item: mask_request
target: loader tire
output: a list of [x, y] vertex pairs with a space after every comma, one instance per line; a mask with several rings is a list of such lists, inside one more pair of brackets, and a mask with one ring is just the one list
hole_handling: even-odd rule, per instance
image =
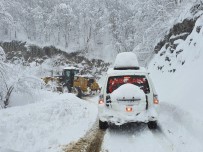
[[79, 98], [82, 98], [82, 90], [80, 88], [76, 88], [77, 90], [77, 94], [75, 95]]

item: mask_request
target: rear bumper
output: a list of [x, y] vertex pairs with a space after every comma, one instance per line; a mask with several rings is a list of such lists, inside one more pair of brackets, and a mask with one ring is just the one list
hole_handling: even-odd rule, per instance
[[115, 111], [111, 109], [104, 107], [100, 107], [99, 110], [99, 118], [101, 121], [105, 121], [109, 123], [112, 123], [116, 125], [121, 125], [126, 123], [135, 122], [141, 122], [148, 123], [150, 121], [157, 121], [158, 117], [158, 115], [155, 109], [154, 108], [150, 108], [141, 112], [137, 113], [133, 112], [125, 112]]

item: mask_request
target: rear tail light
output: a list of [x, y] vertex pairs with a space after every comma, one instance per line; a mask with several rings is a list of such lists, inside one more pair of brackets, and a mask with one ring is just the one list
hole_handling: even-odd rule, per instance
[[100, 99], [99, 102], [100, 106], [102, 104], [104, 104], [104, 100], [102, 99]]
[[126, 107], [126, 112], [132, 112], [133, 111], [132, 107]]
[[100, 93], [99, 98], [98, 104], [101, 104], [99, 105], [104, 104], [104, 95], [102, 94], [101, 95]]
[[153, 100], [154, 105], [155, 104], [159, 104], [158, 95], [154, 95]]

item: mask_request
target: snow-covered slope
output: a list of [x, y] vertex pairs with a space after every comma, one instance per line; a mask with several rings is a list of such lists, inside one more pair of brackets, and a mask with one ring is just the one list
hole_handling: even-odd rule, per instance
[[[203, 67], [202, 69], [203, 61], [203, 27], [202, 29], [203, 21], [202, 15], [197, 21], [193, 30], [186, 40], [177, 40], [177, 46], [175, 50], [171, 54], [170, 50], [165, 50], [165, 45], [161, 50], [153, 59], [149, 65], [149, 69], [150, 73], [158, 92], [161, 104], [161, 105], [167, 109], [171, 109], [172, 106], [171, 115], [173, 119], [176, 119], [181, 122], [183, 126], [190, 130], [192, 134], [199, 138], [203, 141], [203, 133], [202, 129], [203, 125], [202, 109], [203, 105], [202, 99], [203, 89], [203, 80], [202, 82], [203, 74]], [[166, 60], [166, 57], [170, 57], [170, 61]]]
[[63, 146], [67, 145], [72, 141], [76, 141], [88, 131], [92, 126], [96, 119], [97, 115], [97, 107], [93, 104], [85, 101], [78, 98], [72, 94], [57, 94], [45, 92], [41, 100], [37, 103], [24, 106], [16, 107], [0, 110], [0, 151], [8, 151], [33, 152], [46, 152], [62, 150]]

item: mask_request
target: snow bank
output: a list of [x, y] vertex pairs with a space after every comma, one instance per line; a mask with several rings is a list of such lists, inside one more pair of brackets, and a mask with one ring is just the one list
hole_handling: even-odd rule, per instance
[[135, 66], [139, 67], [138, 60], [137, 61], [137, 56], [132, 52], [122, 52], [124, 53], [119, 53], [116, 58], [114, 65], [114, 68], [130, 67], [135, 67]]
[[61, 149], [63, 145], [67, 145], [72, 141], [77, 140], [87, 132], [91, 127], [95, 121], [97, 116], [97, 109], [95, 105], [86, 102], [78, 98], [72, 94], [55, 94], [51, 93], [47, 95], [47, 99], [38, 103], [28, 105], [24, 106], [5, 109], [0, 111], [0, 149], [9, 149], [22, 152], [51, 151], [56, 151]]
[[138, 99], [145, 100], [145, 94], [138, 86], [131, 84], [127, 84], [129, 83], [121, 85], [118, 89], [117, 89], [112, 92], [111, 95], [110, 94], [112, 100], [115, 101], [118, 99], [123, 99], [123, 98], [127, 99], [131, 99], [133, 98]]

